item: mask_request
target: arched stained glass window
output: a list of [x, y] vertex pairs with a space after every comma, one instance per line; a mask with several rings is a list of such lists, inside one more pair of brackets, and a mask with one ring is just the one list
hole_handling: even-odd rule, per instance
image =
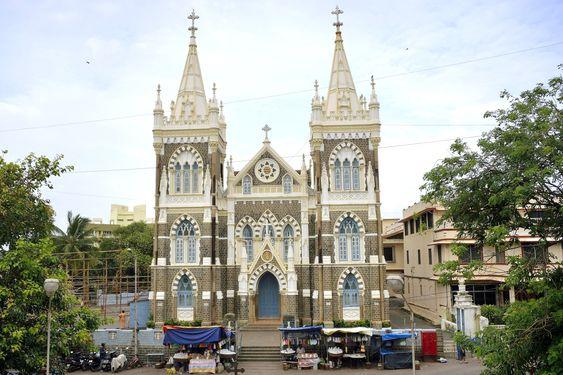
[[359, 161], [356, 159], [354, 159], [352, 165], [352, 174], [353, 190], [360, 190], [360, 178], [359, 165]]
[[343, 163], [343, 190], [350, 190], [351, 186], [351, 178], [350, 161], [346, 159]]
[[187, 250], [187, 259], [188, 263], [196, 263], [196, 248], [195, 229], [192, 223], [188, 221], [183, 221], [178, 227], [176, 234], [177, 235], [176, 242], [176, 263], [183, 263], [185, 258], [185, 250]]
[[291, 176], [287, 175], [285, 175], [283, 179], [283, 190], [285, 194], [288, 194], [292, 192], [293, 182], [293, 180]]
[[181, 191], [181, 166], [179, 162], [177, 162], [175, 166], [174, 186], [174, 190], [176, 193], [180, 193]]
[[346, 276], [344, 281], [343, 288], [343, 303], [344, 307], [359, 307], [359, 295], [358, 284], [355, 276], [351, 273]]
[[339, 257], [339, 261], [346, 261], [349, 259], [356, 261], [360, 260], [361, 255], [360, 250], [360, 240], [359, 229], [358, 224], [350, 217], [346, 217], [341, 223], [339, 229], [338, 245]]
[[194, 193], [198, 193], [200, 190], [198, 186], [198, 182], [199, 168], [197, 161], [193, 163], [192, 174], [192, 192]]
[[341, 190], [342, 188], [342, 177], [341, 164], [340, 160], [336, 159], [334, 166], [334, 177], [335, 181], [334, 182], [335, 190]]
[[250, 176], [249, 175], [245, 175], [243, 179], [243, 194], [251, 194], [251, 185], [252, 181]]
[[292, 244], [294, 235], [293, 229], [291, 225], [287, 224], [284, 229], [283, 234], [283, 246], [284, 250], [283, 255], [284, 261], [287, 262], [290, 246]]
[[189, 279], [186, 275], [183, 275], [180, 280], [178, 286], [177, 299], [178, 297], [177, 306], [179, 308], [189, 308], [193, 307], [194, 299], [194, 293], [191, 281]]
[[184, 165], [183, 172], [183, 192], [186, 193], [190, 193], [190, 166], [188, 162], [187, 161]]
[[243, 230], [243, 239], [248, 261], [252, 261], [253, 257], [253, 233], [252, 228], [248, 225], [246, 225]]

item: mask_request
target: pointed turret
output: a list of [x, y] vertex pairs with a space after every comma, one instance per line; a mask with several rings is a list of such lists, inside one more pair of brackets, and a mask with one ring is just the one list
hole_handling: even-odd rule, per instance
[[333, 26], [336, 26], [336, 34], [335, 47], [332, 66], [331, 75], [325, 107], [325, 113], [327, 117], [347, 117], [355, 114], [362, 109], [361, 104], [358, 98], [350, 69], [344, 49], [342, 36], [340, 28], [343, 24], [339, 19], [339, 15], [344, 12], [337, 7], [332, 13], [336, 16], [336, 21]]
[[160, 84], [158, 84], [157, 89], [157, 98], [155, 102], [155, 106], [153, 111], [154, 121], [154, 128], [158, 128], [164, 126], [164, 112], [160, 95], [161, 91]]
[[188, 30], [192, 33], [191, 34], [188, 55], [186, 61], [173, 114], [174, 119], [180, 123], [192, 123], [200, 119], [204, 119], [207, 114], [207, 104], [204, 87], [197, 51], [195, 32], [197, 29], [195, 26], [195, 20], [199, 18], [192, 9], [192, 13], [188, 17], [192, 23]]

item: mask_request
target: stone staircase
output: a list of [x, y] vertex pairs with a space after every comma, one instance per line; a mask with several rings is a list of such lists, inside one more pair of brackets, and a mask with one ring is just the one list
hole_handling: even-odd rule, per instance
[[280, 356], [280, 346], [243, 346], [240, 353], [239, 358], [239, 362], [273, 362], [279, 365], [281, 359]]
[[262, 322], [259, 324], [251, 324], [240, 329], [242, 346], [239, 358], [239, 362], [268, 362], [275, 363], [278, 367], [280, 363], [280, 344], [281, 336], [278, 328], [280, 322]]

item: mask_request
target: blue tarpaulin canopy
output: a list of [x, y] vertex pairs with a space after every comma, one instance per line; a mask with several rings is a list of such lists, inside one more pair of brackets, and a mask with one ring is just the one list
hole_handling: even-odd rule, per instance
[[409, 333], [387, 333], [380, 336], [382, 337], [382, 341], [390, 341], [395, 340], [406, 339], [411, 337], [411, 334]]
[[172, 344], [187, 345], [206, 344], [219, 342], [226, 336], [222, 326], [198, 327], [163, 326], [163, 329], [165, 333], [163, 344], [165, 345]]
[[306, 333], [320, 332], [323, 327], [324, 326], [306, 326], [304, 327], [297, 327], [283, 328], [279, 328], [279, 330], [285, 333], [288, 332], [297, 333], [301, 332]]

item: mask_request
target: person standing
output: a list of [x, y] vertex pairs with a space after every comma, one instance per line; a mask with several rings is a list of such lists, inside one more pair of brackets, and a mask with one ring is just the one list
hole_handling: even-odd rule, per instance
[[119, 328], [121, 329], [125, 329], [126, 327], [126, 315], [124, 310], [123, 309], [119, 315], [118, 314], [119, 320]]

